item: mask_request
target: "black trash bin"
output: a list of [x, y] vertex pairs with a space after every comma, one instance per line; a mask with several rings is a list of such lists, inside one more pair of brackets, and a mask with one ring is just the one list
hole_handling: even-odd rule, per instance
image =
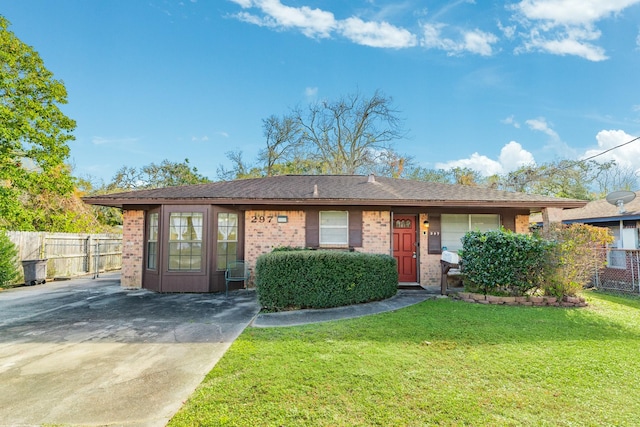
[[23, 260], [22, 262], [24, 274], [25, 285], [29, 286], [30, 285], [42, 284], [46, 283], [47, 267], [47, 259], [38, 259], [36, 260]]

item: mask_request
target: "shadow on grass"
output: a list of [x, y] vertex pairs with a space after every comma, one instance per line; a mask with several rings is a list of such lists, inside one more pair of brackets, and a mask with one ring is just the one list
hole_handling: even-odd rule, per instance
[[612, 303], [617, 304], [623, 305], [640, 310], [640, 295], [631, 295], [619, 292], [615, 292], [600, 290], [590, 290], [584, 293], [588, 296], [593, 296], [598, 299], [604, 300]]

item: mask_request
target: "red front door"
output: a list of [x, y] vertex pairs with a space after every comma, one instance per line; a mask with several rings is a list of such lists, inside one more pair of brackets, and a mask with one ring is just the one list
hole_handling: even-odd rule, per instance
[[399, 282], [417, 282], [417, 265], [416, 230], [416, 220], [415, 216], [394, 216], [393, 223], [393, 249], [394, 257], [397, 262], [399, 278]]

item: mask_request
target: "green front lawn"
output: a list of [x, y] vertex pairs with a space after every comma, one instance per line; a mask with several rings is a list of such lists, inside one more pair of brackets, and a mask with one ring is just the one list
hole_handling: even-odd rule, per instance
[[322, 426], [525, 425], [575, 426], [636, 425], [640, 422], [640, 300], [587, 292], [590, 307], [577, 309], [480, 305], [450, 300], [432, 300], [394, 312], [357, 319], [298, 327], [266, 329], [247, 328], [171, 422], [170, 426], [194, 425], [219, 426]]

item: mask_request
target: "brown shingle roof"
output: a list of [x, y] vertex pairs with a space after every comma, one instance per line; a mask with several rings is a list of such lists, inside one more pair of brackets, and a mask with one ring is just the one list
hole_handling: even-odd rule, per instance
[[134, 191], [123, 193], [86, 197], [84, 201], [91, 204], [121, 207], [127, 205], [158, 204], [187, 204], [202, 203], [206, 204], [295, 205], [334, 205], [339, 204], [362, 205], [432, 206], [465, 207], [469, 206], [502, 207], [535, 209], [548, 206], [565, 208], [583, 206], [586, 202], [573, 199], [566, 199], [495, 190], [479, 187], [448, 184], [380, 177], [375, 177], [372, 183], [369, 176], [355, 175], [286, 175], [280, 176], [209, 183], [205, 184]]
[[633, 217], [635, 216], [640, 217], [640, 191], [636, 193], [636, 199], [624, 205], [625, 213], [619, 214], [619, 208], [607, 202], [606, 199], [598, 200], [590, 202], [581, 208], [569, 209], [562, 212], [562, 217], [564, 221], [569, 221], [595, 219], [608, 219], [615, 220], [621, 218]]

